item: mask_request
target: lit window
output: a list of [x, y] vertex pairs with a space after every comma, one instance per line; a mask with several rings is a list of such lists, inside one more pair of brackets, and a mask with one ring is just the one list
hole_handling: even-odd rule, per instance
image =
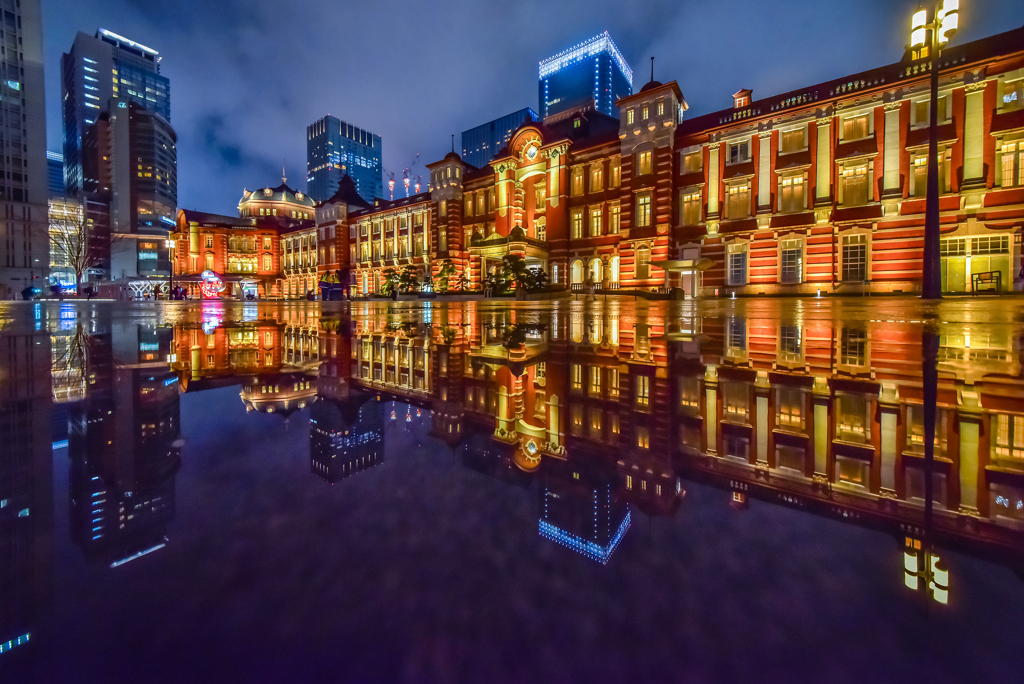
[[660, 116], [664, 114], [665, 105], [664, 101], [658, 101], [657, 104], [657, 115]]
[[583, 234], [583, 215], [582, 210], [578, 209], [572, 210], [571, 219], [571, 236], [575, 239], [582, 238]]
[[629, 109], [628, 111], [627, 109], [627, 124], [633, 124], [634, 122], [634, 111], [633, 109]]
[[698, 150], [693, 152], [685, 154], [683, 158], [682, 173], [687, 174], [700, 172], [702, 168], [702, 151]]
[[635, 276], [637, 280], [644, 280], [650, 278], [650, 264], [651, 254], [650, 247], [646, 245], [640, 245], [636, 251], [636, 259]]
[[610, 205], [609, 210], [609, 233], [614, 234], [618, 233], [620, 229], [620, 206], [617, 202]]
[[615, 188], [619, 187], [621, 183], [621, 168], [620, 164], [617, 160], [612, 162], [610, 169], [610, 187]]
[[1000, 155], [1001, 187], [1009, 187], [1024, 186], [1024, 142], [1003, 143], [1000, 148]]
[[869, 136], [869, 114], [862, 114], [843, 119], [842, 138], [844, 141], [861, 139]]
[[637, 442], [637, 447], [645, 449], [650, 449], [650, 436], [649, 429], [644, 426], [637, 426], [636, 430]]
[[635, 381], [635, 404], [637, 407], [644, 408], [648, 407], [650, 403], [650, 377], [646, 375], [637, 375]]
[[702, 219], [702, 199], [700, 191], [694, 192], [682, 191], [680, 197], [680, 221], [681, 225], [688, 226], [696, 225], [700, 223]]
[[735, 422], [743, 423], [747, 423], [750, 406], [750, 392], [748, 384], [733, 382], [722, 382], [723, 398], [723, 403], [725, 419]]
[[603, 190], [603, 164], [597, 164], [591, 167], [590, 190], [592, 192], [597, 192]]
[[992, 416], [994, 426], [993, 433], [994, 438], [992, 450], [994, 459], [1014, 459], [1024, 462], [1024, 416], [1018, 415], [997, 414]]
[[572, 168], [571, 174], [570, 195], [577, 196], [584, 194], [584, 169], [581, 167]]
[[646, 175], [652, 173], [652, 155], [651, 151], [644, 151], [637, 154], [637, 175]]
[[804, 392], [798, 388], [792, 387], [779, 387], [777, 393], [777, 407], [776, 422], [781, 428], [792, 430], [802, 430], [804, 426]]
[[868, 168], [867, 164], [845, 166], [843, 169], [840, 189], [841, 193], [840, 203], [844, 206], [861, 206], [869, 202], [868, 173]]
[[730, 220], [748, 218], [751, 210], [750, 201], [750, 189], [749, 182], [740, 183], [729, 185], [727, 191], [726, 218]]
[[635, 222], [637, 227], [645, 227], [651, 225], [651, 195], [646, 193], [637, 196], [636, 203], [636, 218]]
[[802, 127], [796, 130], [784, 131], [780, 134], [780, 148], [779, 153], [786, 154], [803, 150], [805, 147], [805, 128]]
[[649, 115], [648, 111], [648, 107], [649, 106], [645, 105], [642, 107], [641, 114], [641, 120], [647, 120]]
[[806, 178], [802, 174], [798, 176], [788, 176], [780, 179], [780, 185], [779, 212], [800, 212], [806, 209], [805, 193], [806, 183]]
[[601, 227], [603, 213], [602, 208], [599, 206], [591, 209], [590, 222], [590, 237], [601, 236], [602, 225]]

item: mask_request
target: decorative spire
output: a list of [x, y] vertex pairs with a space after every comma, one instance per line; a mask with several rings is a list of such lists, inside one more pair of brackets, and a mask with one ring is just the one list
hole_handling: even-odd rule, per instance
[[454, 134], [451, 134], [451, 152], [454, 153]]
[[285, 185], [287, 180], [285, 173], [285, 161], [283, 158], [282, 163], [282, 184]]
[[650, 81], [653, 82], [654, 80], [654, 58], [653, 56], [649, 59], [651, 59], [651, 76]]

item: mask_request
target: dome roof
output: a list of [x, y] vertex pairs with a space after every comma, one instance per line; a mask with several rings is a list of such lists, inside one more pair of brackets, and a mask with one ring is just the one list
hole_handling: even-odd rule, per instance
[[453, 160], [462, 161], [460, 156], [456, 152], [452, 151], [444, 157], [444, 161]]
[[641, 88], [639, 92], [642, 93], [655, 88], [661, 87], [663, 84], [660, 82], [653, 80], [651, 80]]
[[287, 203], [294, 204], [312, 209], [316, 206], [312, 198], [305, 194], [288, 187], [287, 185], [283, 184], [275, 188], [265, 188], [243, 193], [243, 196], [239, 203], [240, 205], [252, 201], [282, 202]]

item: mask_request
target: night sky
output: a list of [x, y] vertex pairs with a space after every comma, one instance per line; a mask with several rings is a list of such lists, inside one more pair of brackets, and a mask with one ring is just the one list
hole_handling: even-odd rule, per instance
[[[328, 113], [383, 136], [384, 170], [400, 176], [419, 152], [421, 162], [414, 174], [427, 175], [422, 165], [440, 159], [463, 130], [527, 106], [537, 109], [538, 61], [607, 30], [634, 71], [634, 91], [649, 79], [650, 57], [655, 56], [655, 76], [659, 81], [677, 80], [690, 107], [688, 117], [730, 107], [732, 92], [751, 87], [757, 99], [898, 61], [909, 38], [909, 20], [919, 0], [797, 0], [779, 4], [753, 0], [634, 0], [542, 1], [348, 2], [344, 0], [247, 1], [233, 0], [43, 0], [49, 150], [61, 150], [59, 61], [79, 30], [91, 35], [101, 26], [159, 51], [171, 86], [172, 123], [178, 134], [178, 207], [234, 214], [242, 190], [278, 184], [284, 159], [289, 185], [305, 190], [305, 126]], [[1008, 30], [1024, 23], [1020, 4], [1003, 0], [962, 0], [958, 44]]]

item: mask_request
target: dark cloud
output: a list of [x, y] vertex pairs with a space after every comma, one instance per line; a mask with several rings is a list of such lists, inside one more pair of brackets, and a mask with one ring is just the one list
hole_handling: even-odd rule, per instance
[[[732, 92], [747, 86], [764, 97], [898, 60], [902, 53], [916, 0], [850, 0], [767, 3], [754, 0], [683, 1], [673, 0], [592, 0], [588, 2], [461, 0], [434, 2], [299, 0], [290, 3], [255, 1], [43, 0], [50, 149], [60, 149], [59, 60], [79, 30], [92, 34], [100, 25], [161, 51], [163, 72], [171, 79], [172, 120], [179, 137], [179, 205], [211, 211], [234, 212], [241, 188], [276, 183], [283, 158], [290, 182], [303, 188], [305, 173], [305, 125], [329, 113], [382, 135], [385, 168], [400, 172], [420, 152], [422, 164], [440, 158], [448, 149], [451, 135], [525, 106], [537, 107], [537, 67], [539, 60], [607, 29], [633, 68], [636, 88], [649, 78], [649, 57], [655, 55], [658, 80], [678, 80], [694, 115], [728, 107]], [[994, 0], [965, 0], [958, 42], [975, 39], [1021, 25], [1012, 4]]]

